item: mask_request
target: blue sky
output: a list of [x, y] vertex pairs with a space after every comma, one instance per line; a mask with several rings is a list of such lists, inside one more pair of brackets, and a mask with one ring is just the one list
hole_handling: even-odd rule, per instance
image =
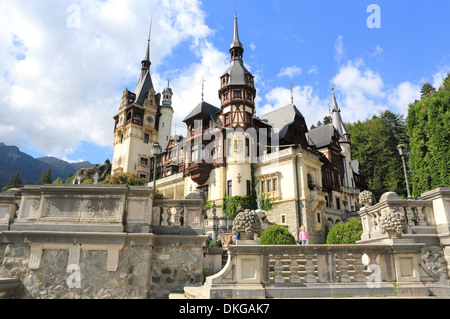
[[[161, 92], [169, 79], [174, 92], [174, 133], [185, 134], [185, 128], [181, 120], [201, 101], [201, 81], [205, 79], [205, 100], [219, 107], [218, 95], [219, 79], [229, 63], [229, 48], [233, 34], [234, 0], [106, 0], [17, 0], [0, 2], [0, 141], [17, 147], [35, 157], [48, 155], [71, 161], [87, 160], [97, 164], [112, 158], [113, 116], [118, 112], [123, 88], [134, 89], [144, 55], [150, 20], [153, 14], [151, 59], [153, 80], [157, 91]], [[419, 90], [425, 81], [438, 86], [450, 69], [450, 23], [448, 17], [450, 2], [445, 0], [415, 1], [335, 0], [302, 1], [294, 0], [236, 0], [240, 37], [245, 49], [244, 62], [255, 76], [258, 93], [256, 112], [260, 115], [290, 103], [292, 82], [294, 101], [310, 126], [326, 116], [331, 102], [331, 83], [335, 86], [344, 121], [363, 120], [386, 109], [405, 115], [409, 104], [419, 97]], [[379, 27], [369, 28], [368, 17], [371, 21], [380, 22]], [[377, 11], [367, 10], [370, 4], [376, 4]]]

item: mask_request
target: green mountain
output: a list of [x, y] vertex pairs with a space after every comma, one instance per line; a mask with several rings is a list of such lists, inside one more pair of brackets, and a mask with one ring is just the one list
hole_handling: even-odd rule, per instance
[[11, 177], [18, 171], [24, 184], [37, 184], [42, 175], [43, 172], [49, 168], [51, 169], [52, 176], [52, 180], [56, 180], [59, 176], [64, 181], [69, 177], [75, 174], [79, 169], [84, 168], [93, 167], [94, 165], [89, 162], [71, 163], [52, 157], [34, 158], [28, 154], [21, 152], [16, 146], [8, 146], [1, 142], [0, 143], [0, 190], [6, 185], [7, 185]]

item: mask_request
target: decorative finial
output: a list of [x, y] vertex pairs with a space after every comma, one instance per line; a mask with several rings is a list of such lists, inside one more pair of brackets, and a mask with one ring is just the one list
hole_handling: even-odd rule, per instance
[[204, 100], [204, 85], [205, 81], [203, 77], [202, 78], [202, 103]]
[[290, 85], [291, 89], [290, 87], [291, 95], [291, 104], [294, 105], [294, 101], [293, 88], [293, 84], [294, 83], [290, 82]]

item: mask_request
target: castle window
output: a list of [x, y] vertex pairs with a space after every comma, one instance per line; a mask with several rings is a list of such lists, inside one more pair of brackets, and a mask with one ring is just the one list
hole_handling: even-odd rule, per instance
[[120, 142], [122, 145], [124, 141], [124, 137], [122, 134], [121, 136]]
[[224, 120], [225, 126], [229, 125], [230, 123], [230, 118], [229, 114], [225, 114], [224, 116]]
[[251, 195], [251, 181], [247, 180], [246, 183], [247, 191], [247, 195]]
[[228, 196], [232, 196], [232, 182], [230, 179], [227, 183], [227, 192]]
[[144, 142], [145, 144], [149, 144], [149, 134], [144, 134]]
[[247, 138], [246, 137], [245, 144], [245, 156], [250, 156], [250, 140]]
[[148, 158], [142, 157], [140, 159], [140, 164], [146, 166], [148, 166], [149, 160], [148, 162]]

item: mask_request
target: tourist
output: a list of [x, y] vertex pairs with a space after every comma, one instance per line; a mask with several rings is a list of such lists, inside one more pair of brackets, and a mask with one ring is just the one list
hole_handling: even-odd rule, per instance
[[243, 206], [239, 206], [238, 209], [239, 210], [235, 213], [235, 217], [236, 216], [240, 213], [244, 212], [244, 210]]
[[306, 230], [304, 225], [302, 225], [299, 230], [298, 244], [299, 243], [301, 245], [307, 245], [309, 237], [309, 236]]

